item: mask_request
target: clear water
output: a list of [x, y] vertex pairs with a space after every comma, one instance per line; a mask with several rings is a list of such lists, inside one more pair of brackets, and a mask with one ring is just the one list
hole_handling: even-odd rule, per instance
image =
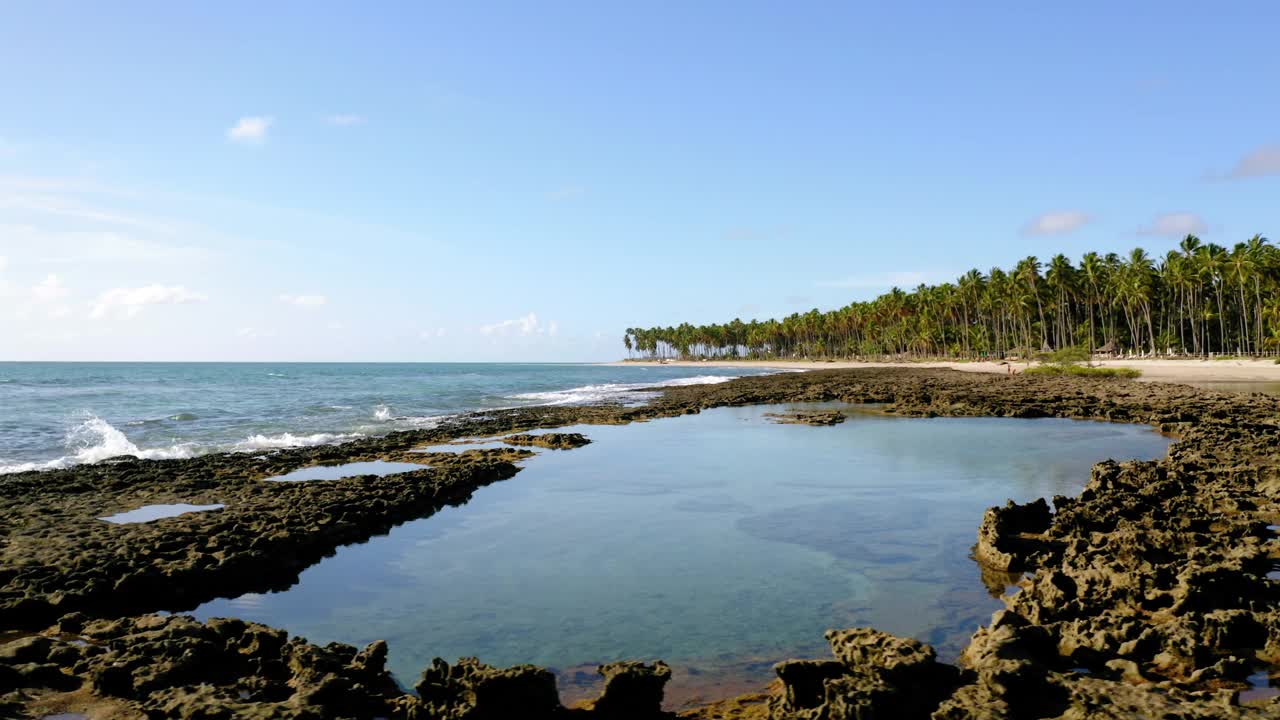
[[348, 463], [337, 465], [304, 467], [282, 475], [264, 478], [264, 481], [283, 482], [293, 482], [323, 480], [334, 480], [365, 475], [373, 475], [382, 476], [426, 469], [429, 465], [403, 462], [375, 461]]
[[[444, 444], [424, 446], [412, 449], [411, 452], [430, 453], [448, 453], [459, 454], [473, 450], [513, 449], [508, 445], [500, 440], [479, 442], [453, 442]], [[535, 452], [541, 452], [541, 448], [529, 446], [524, 446], [519, 449]]]
[[226, 506], [222, 504], [198, 505], [179, 503], [177, 504], [157, 504], [144, 506], [130, 511], [100, 518], [105, 521], [117, 524], [127, 524], [148, 522], [159, 519], [174, 517], [188, 513], [209, 511], [221, 509]]
[[1170, 441], [1145, 427], [1049, 419], [904, 419], [853, 411], [846, 423], [831, 427], [779, 425], [762, 416], [778, 406], [720, 409], [637, 425], [576, 427], [595, 441], [587, 447], [529, 458], [516, 478], [481, 489], [468, 504], [395, 528], [390, 534], [343, 549], [302, 574], [300, 583], [287, 592], [211, 602], [196, 610], [198, 617], [237, 616], [262, 621], [319, 642], [389, 640], [392, 670], [408, 686], [433, 657], [475, 656], [497, 665], [530, 662], [558, 669], [566, 697], [586, 693], [580, 683], [594, 677], [594, 664], [625, 658], [663, 658], [676, 667], [669, 697], [725, 694], [769, 681], [771, 663], [793, 655], [826, 655], [821, 635], [826, 628], [865, 625], [920, 637], [952, 657], [1001, 604], [984, 586], [969, 554], [982, 513], [990, 505], [1079, 492], [1095, 461], [1163, 456]]
[[512, 406], [644, 399], [634, 388], [653, 385], [710, 382], [765, 371], [749, 369], [613, 366], [578, 364], [492, 364], [442, 363], [412, 364], [106, 363], [0, 363], [0, 472], [60, 467], [122, 455], [156, 458], [186, 457], [215, 450], [251, 450], [328, 443], [358, 436], [433, 425], [442, 417], [462, 412]]

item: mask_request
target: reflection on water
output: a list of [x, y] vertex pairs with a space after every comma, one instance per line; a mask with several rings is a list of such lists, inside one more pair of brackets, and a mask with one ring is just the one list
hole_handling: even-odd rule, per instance
[[[944, 657], [954, 658], [974, 629], [1002, 605], [985, 588], [980, 570], [968, 557], [982, 513], [991, 504], [1078, 492], [1096, 460], [1161, 457], [1170, 441], [1144, 427], [1048, 419], [905, 419], [853, 411], [845, 423], [831, 427], [777, 425], [762, 416], [778, 407], [728, 408], [635, 425], [574, 427], [594, 440], [588, 447], [534, 457], [515, 479], [480, 489], [469, 504], [399, 527], [386, 536], [346, 548], [302, 574], [300, 584], [286, 592], [211, 602], [196, 610], [200, 617], [235, 615], [271, 624], [318, 642], [389, 640], [391, 669], [408, 686], [433, 657], [475, 655], [496, 666], [528, 662], [557, 668], [568, 699], [587, 692], [595, 664], [624, 658], [665, 659], [675, 667], [671, 696], [767, 683], [772, 663], [789, 656], [827, 654], [821, 636], [825, 628], [868, 625], [934, 642]], [[1001, 588], [1017, 578], [987, 578]]]

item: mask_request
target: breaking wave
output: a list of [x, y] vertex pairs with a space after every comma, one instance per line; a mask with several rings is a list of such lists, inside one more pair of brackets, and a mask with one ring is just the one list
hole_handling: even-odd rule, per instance
[[363, 437], [361, 433], [321, 433], [297, 435], [290, 433], [271, 435], [256, 434], [229, 446], [210, 445], [193, 442], [180, 442], [166, 447], [141, 449], [121, 431], [102, 418], [90, 414], [85, 420], [68, 431], [65, 438], [67, 454], [47, 462], [0, 463], [0, 474], [69, 468], [76, 465], [96, 463], [111, 458], [127, 456], [143, 459], [185, 459], [211, 452], [224, 451], [241, 452], [332, 444]]
[[563, 405], [586, 404], [615, 401], [627, 403], [637, 403], [646, 401], [655, 397], [656, 393], [643, 391], [650, 388], [669, 387], [722, 383], [736, 378], [736, 376], [702, 375], [693, 377], [673, 379], [654, 383], [611, 383], [581, 386], [564, 390], [523, 393], [507, 396], [509, 399], [525, 401], [542, 405]]
[[231, 451], [248, 452], [260, 450], [293, 448], [298, 447], [308, 447], [320, 445], [333, 444], [360, 438], [365, 436], [359, 433], [317, 433], [305, 435], [297, 435], [286, 432], [276, 435], [255, 434], [229, 448]]
[[198, 454], [199, 449], [196, 443], [177, 443], [169, 447], [141, 450], [119, 430], [106, 421], [92, 414], [82, 422], [67, 432], [64, 443], [69, 454], [43, 463], [34, 462], [0, 465], [0, 474], [37, 470], [58, 469], [80, 464], [99, 462], [112, 457], [127, 456], [148, 459], [169, 459], [188, 458]]

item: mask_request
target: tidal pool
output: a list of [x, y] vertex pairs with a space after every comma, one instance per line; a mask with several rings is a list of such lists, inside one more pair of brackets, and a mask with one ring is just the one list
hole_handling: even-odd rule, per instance
[[127, 524], [148, 522], [195, 512], [202, 512], [221, 509], [226, 506], [222, 504], [196, 505], [181, 503], [175, 504], [158, 504], [143, 506], [133, 510], [99, 518], [104, 521], [116, 524]]
[[423, 464], [374, 460], [376, 461], [356, 462], [336, 465], [304, 467], [288, 473], [263, 479], [269, 482], [296, 482], [322, 480], [336, 480], [364, 475], [374, 475], [381, 476], [427, 469], [429, 465]]
[[578, 449], [531, 458], [515, 478], [478, 490], [469, 503], [405, 525], [363, 544], [348, 546], [305, 572], [290, 591], [209, 602], [194, 611], [198, 617], [235, 616], [267, 623], [319, 643], [389, 641], [390, 668], [407, 688], [433, 657], [475, 656], [492, 665], [534, 663], [556, 669], [566, 701], [592, 693], [596, 664], [621, 659], [665, 659], [675, 671], [667, 696], [672, 704], [733, 694], [767, 684], [773, 663], [787, 657], [828, 655], [822, 634], [826, 628], [868, 625], [932, 642], [944, 658], [953, 659], [974, 630], [1002, 606], [1003, 578], [984, 580], [969, 555], [983, 511], [994, 504], [1078, 493], [1098, 460], [1161, 457], [1171, 441], [1148, 427], [1055, 419], [903, 419], [850, 406], [846, 423], [830, 427], [775, 424], [764, 413], [819, 405], [719, 408], [694, 415], [623, 426], [579, 426], [594, 443]]

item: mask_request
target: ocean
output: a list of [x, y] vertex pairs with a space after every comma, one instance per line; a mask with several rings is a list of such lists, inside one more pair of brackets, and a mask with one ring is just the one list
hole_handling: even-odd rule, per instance
[[122, 455], [157, 459], [190, 457], [209, 452], [238, 452], [323, 444], [407, 429], [428, 428], [458, 413], [531, 405], [577, 404], [608, 401], [641, 402], [650, 397], [639, 388], [718, 382], [767, 370], [583, 364], [431, 363], [10, 363], [0, 363], [0, 473], [67, 467]]

